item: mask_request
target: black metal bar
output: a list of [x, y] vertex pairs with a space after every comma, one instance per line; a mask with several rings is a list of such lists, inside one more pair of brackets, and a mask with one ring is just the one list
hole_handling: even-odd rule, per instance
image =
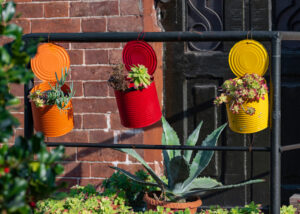
[[[39, 39], [42, 41], [55, 41], [78, 42], [125, 42], [133, 40], [137, 40], [139, 33], [137, 32], [87, 32], [85, 33], [37, 33], [27, 34], [23, 36], [23, 40], [30, 39]], [[211, 31], [206, 32], [145, 32], [143, 40], [147, 41], [158, 42], [162, 42], [166, 41], [170, 42], [187, 41], [235, 41], [245, 39], [247, 38], [247, 31], [221, 31], [217, 32]], [[274, 36], [276, 32], [268, 31], [251, 31], [251, 37], [258, 40], [265, 41], [270, 41]], [[299, 38], [300, 40], [300, 33]]]
[[24, 112], [24, 136], [27, 138], [31, 138], [33, 134], [33, 119], [32, 114], [31, 103], [30, 103], [28, 98], [29, 92], [32, 88], [34, 84], [32, 79], [29, 83], [24, 85], [24, 107], [25, 105]]
[[271, 155], [271, 214], [280, 214], [281, 196], [281, 155], [280, 151], [281, 139], [281, 37], [280, 33], [277, 33], [272, 40], [272, 68], [271, 79], [273, 86], [273, 94], [272, 119], [271, 142], [271, 146], [272, 150]]
[[55, 147], [61, 145], [65, 146], [66, 147], [84, 147], [105, 148], [123, 148], [144, 149], [153, 149], [174, 150], [206, 150], [227, 151], [246, 151], [246, 152], [250, 150], [260, 152], [269, 152], [271, 151], [270, 147], [251, 147], [249, 150], [249, 147], [242, 147], [220, 146], [206, 146], [208, 147], [200, 146], [180, 146], [158, 145], [136, 144], [118, 144], [96, 143], [49, 143], [51, 142], [45, 144], [49, 147]]
[[294, 145], [281, 146], [280, 148], [280, 152], [284, 152], [293, 150], [300, 149], [300, 144], [292, 144]]
[[287, 40], [285, 41], [289, 40], [292, 41], [296, 41], [300, 40], [299, 33], [300, 32], [295, 32], [289, 31], [287, 32], [280, 32], [281, 34], [281, 40]]

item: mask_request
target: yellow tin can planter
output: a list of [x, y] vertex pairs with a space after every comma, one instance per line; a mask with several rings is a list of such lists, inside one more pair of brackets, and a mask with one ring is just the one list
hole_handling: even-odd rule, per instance
[[249, 102], [244, 104], [244, 109], [251, 107], [255, 108], [255, 113], [252, 115], [247, 114], [242, 110], [240, 110], [238, 114], [235, 114], [230, 111], [229, 104], [226, 104], [226, 107], [229, 124], [230, 129], [235, 132], [245, 134], [253, 133], [258, 132], [267, 128], [269, 119], [268, 117], [269, 115], [269, 107], [268, 94], [264, 95], [264, 99], [260, 99], [259, 101]]

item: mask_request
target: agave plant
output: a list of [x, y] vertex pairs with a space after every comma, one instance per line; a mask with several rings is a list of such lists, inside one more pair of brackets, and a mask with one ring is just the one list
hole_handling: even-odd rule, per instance
[[[240, 183], [239, 184], [225, 185], [210, 177], [198, 177], [208, 165], [213, 155], [214, 151], [206, 150], [198, 151], [194, 158], [192, 158], [192, 150], [185, 150], [182, 155], [181, 150], [163, 150], [164, 164], [165, 172], [168, 182], [164, 182], [152, 169], [134, 149], [117, 149], [120, 151], [124, 152], [133, 157], [141, 163], [153, 178], [155, 182], [145, 182], [123, 169], [116, 167], [110, 167], [123, 173], [135, 181], [147, 185], [159, 187], [162, 193], [161, 195], [163, 199], [167, 199], [170, 201], [181, 201], [192, 196], [197, 196], [211, 190], [216, 190], [233, 188], [264, 181], [265, 180], [259, 179], [253, 180]], [[162, 117], [163, 130], [162, 143], [164, 145], [180, 145], [179, 139], [176, 133], [164, 118]], [[221, 133], [227, 124], [224, 124], [215, 130], [202, 142], [202, 146], [215, 146]], [[188, 138], [186, 142], [186, 146], [194, 146], [197, 142], [202, 124], [202, 121]]]

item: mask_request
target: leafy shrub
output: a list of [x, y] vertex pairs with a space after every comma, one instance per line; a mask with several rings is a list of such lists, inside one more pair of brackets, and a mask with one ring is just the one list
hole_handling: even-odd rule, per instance
[[[119, 172], [115, 172], [112, 176], [104, 180], [102, 184], [102, 188], [104, 189], [104, 194], [116, 194], [120, 197], [124, 199], [126, 204], [135, 208], [139, 208], [145, 206], [145, 204], [143, 201], [143, 197], [146, 191], [155, 191], [156, 189], [155, 187], [151, 186], [146, 186], [134, 181], [130, 179], [125, 175]], [[149, 175], [143, 170], [140, 170], [135, 173], [135, 176], [144, 181], [151, 181], [152, 177]]]
[[10, 92], [9, 84], [14, 83], [26, 83], [34, 77], [33, 73], [27, 68], [30, 58], [35, 55], [38, 41], [28, 41], [26, 42], [22, 40], [22, 28], [14, 24], [9, 24], [15, 13], [15, 4], [10, 1], [5, 4], [0, 0], [0, 36], [2, 40], [5, 37], [12, 39], [12, 42], [0, 47], [0, 143], [2, 143], [0, 150], [0, 207], [1, 213], [21, 213], [23, 214], [32, 213], [31, 209], [33, 208], [38, 200], [48, 197], [51, 193], [59, 188], [55, 182], [56, 176], [63, 172], [63, 167], [56, 163], [63, 158], [64, 151], [63, 147], [59, 147], [49, 152], [44, 143], [42, 134], [38, 134], [29, 139], [22, 137], [17, 138], [14, 146], [8, 146], [8, 140], [13, 136], [13, 128], [18, 126], [19, 122], [9, 111], [16, 108], [16, 104], [20, 103], [19, 99], [15, 98]]
[[284, 206], [286, 205], [282, 206], [280, 210], [280, 214], [292, 214], [296, 213], [297, 209], [295, 208], [291, 205], [289, 206]]
[[123, 198], [119, 197], [115, 194], [102, 194], [96, 191], [96, 189], [92, 185], [88, 185], [85, 187], [79, 186], [75, 186], [71, 189], [69, 193], [60, 193], [54, 197], [43, 201], [38, 202], [35, 214], [53, 213], [58, 214], [76, 214], [80, 213], [101, 214], [129, 213], [131, 208], [125, 205], [125, 202]]

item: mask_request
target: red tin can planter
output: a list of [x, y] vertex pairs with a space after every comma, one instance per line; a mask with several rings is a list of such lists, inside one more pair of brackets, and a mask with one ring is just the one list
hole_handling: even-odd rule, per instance
[[155, 123], [160, 119], [162, 115], [154, 82], [152, 82], [150, 86], [141, 90], [133, 90], [132, 88], [127, 91], [119, 91], [115, 90], [115, 94], [120, 117], [122, 125], [128, 128], [140, 128], [148, 126]]

